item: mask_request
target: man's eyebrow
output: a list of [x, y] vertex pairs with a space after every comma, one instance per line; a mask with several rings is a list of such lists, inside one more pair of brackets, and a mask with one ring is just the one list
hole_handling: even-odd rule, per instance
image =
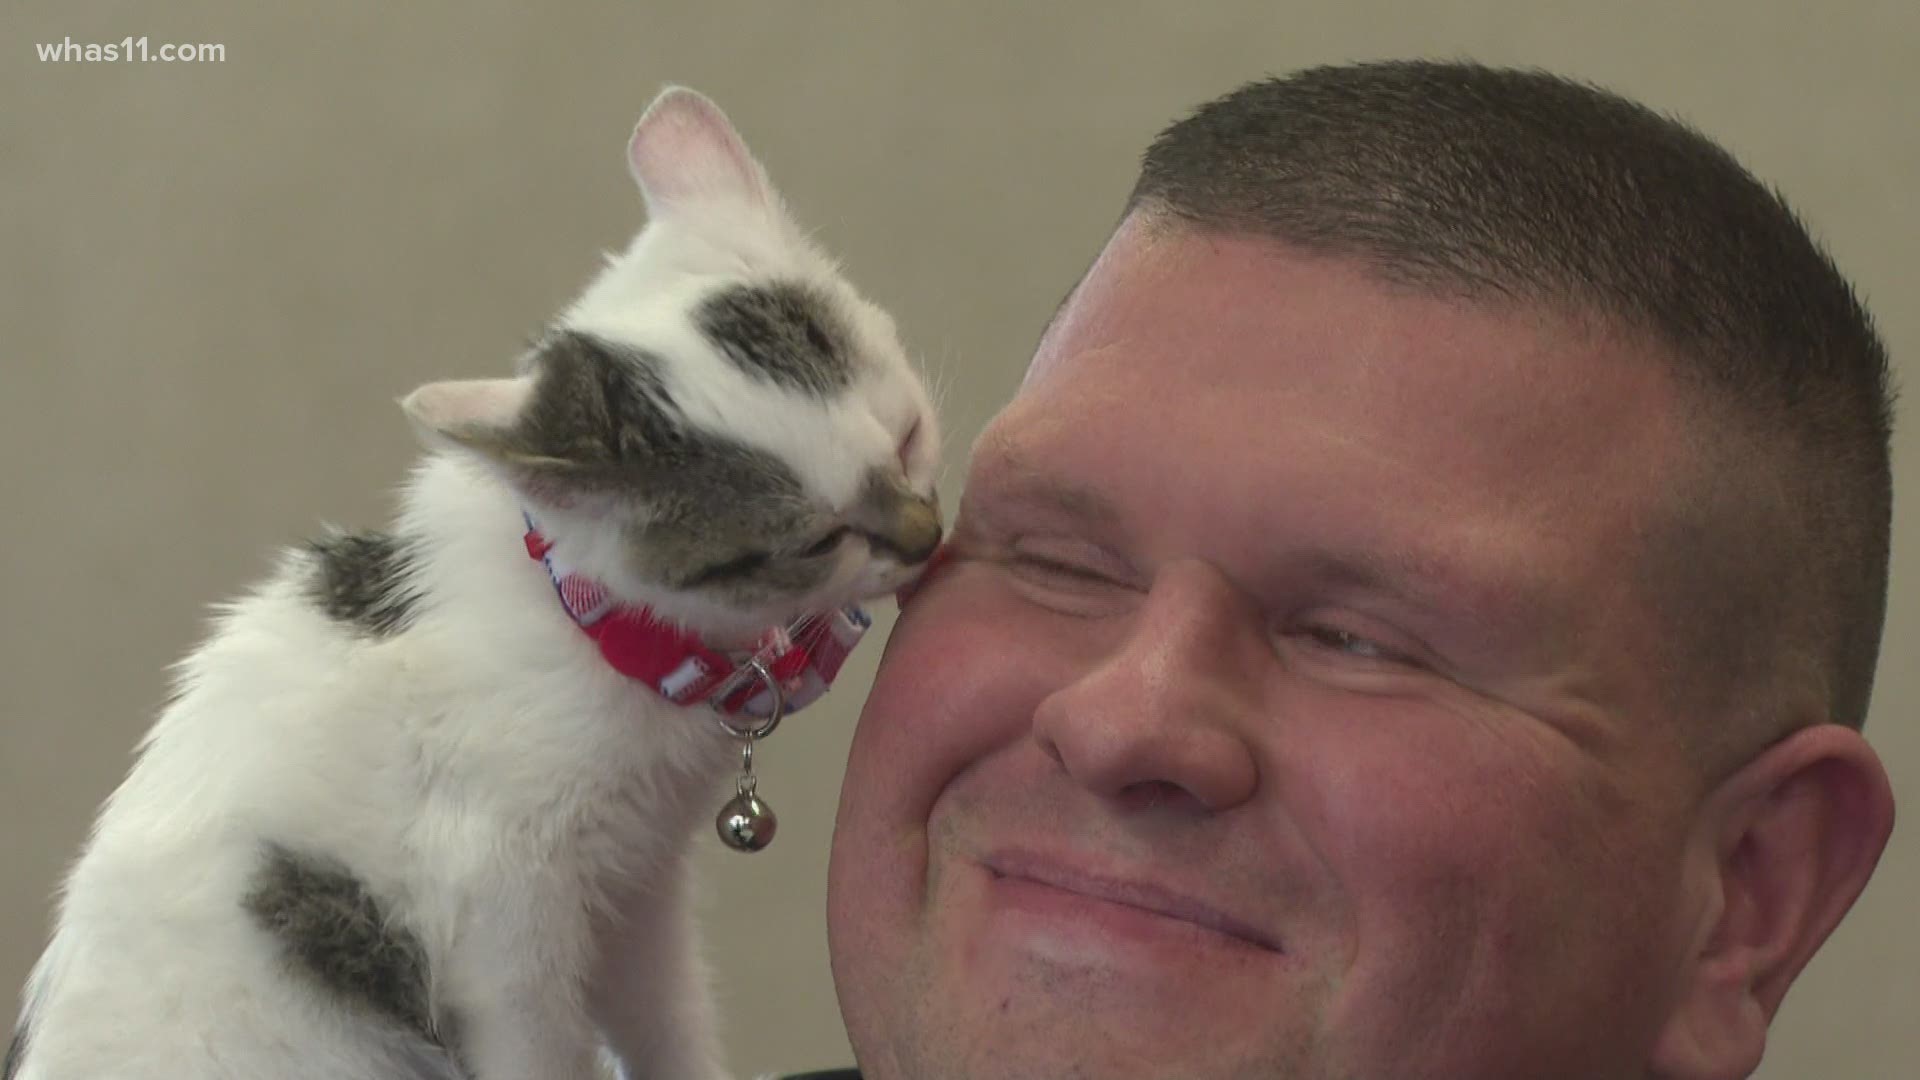
[[1549, 580], [1520, 567], [1510, 558], [1483, 553], [1479, 558], [1456, 558], [1408, 549], [1370, 549], [1336, 550], [1320, 548], [1298, 553], [1291, 562], [1297, 572], [1325, 587], [1378, 594], [1413, 609], [1455, 622], [1464, 622], [1501, 637], [1514, 632], [1541, 633], [1553, 627], [1561, 595]]
[[1288, 561], [1297, 573], [1318, 583], [1336, 588], [1389, 594], [1423, 606], [1436, 606], [1447, 589], [1441, 583], [1454, 575], [1430, 560], [1405, 551], [1386, 552], [1359, 549], [1340, 551], [1328, 548], [1313, 548], [1296, 554]]
[[1011, 439], [999, 435], [980, 448], [980, 456], [988, 458], [990, 465], [972, 486], [974, 492], [986, 494], [992, 504], [1009, 504], [1053, 512], [1107, 526], [1118, 526], [1123, 517], [1118, 505], [1107, 495], [1090, 486], [1070, 480], [1042, 467]]

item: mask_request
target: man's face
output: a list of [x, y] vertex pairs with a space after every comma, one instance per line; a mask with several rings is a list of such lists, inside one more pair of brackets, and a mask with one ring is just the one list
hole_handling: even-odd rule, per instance
[[1617, 341], [1532, 310], [1495, 311], [1380, 285], [1350, 261], [1307, 256], [1272, 242], [1128, 221], [1048, 332], [1021, 392], [978, 441], [947, 567], [904, 611], [860, 724], [846, 778], [831, 869], [829, 930], [842, 1007], [867, 1076], [881, 1078], [1567, 1077], [1639, 1075], [1687, 943], [1673, 913], [1686, 820], [1696, 792], [1663, 682], [1680, 677], [1632, 562], [1661, 517], [1660, 487], [1678, 444], [1676, 399], [1658, 367]]

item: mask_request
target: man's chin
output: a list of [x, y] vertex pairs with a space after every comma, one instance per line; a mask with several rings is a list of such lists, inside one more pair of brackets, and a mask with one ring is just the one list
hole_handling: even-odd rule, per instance
[[1193, 1039], [1191, 1029], [1176, 1041], [1143, 1031], [1132, 1013], [1117, 1014], [1086, 1003], [1075, 1004], [1071, 986], [1055, 996], [1021, 995], [937, 1015], [916, 1017], [910, 1041], [902, 1042], [899, 1030], [888, 1031], [894, 1044], [887, 1063], [867, 1064], [872, 1056], [857, 1038], [865, 1080], [1232, 1080], [1306, 1077], [1297, 1059], [1288, 1058], [1275, 1047], [1249, 1048], [1245, 1030], [1222, 1038]]
[[[1286, 1008], [1292, 976], [1283, 957], [1198, 927], [1095, 900], [1000, 880], [982, 871], [935, 906], [943, 921], [924, 986], [900, 1007], [914, 1009], [912, 1063], [929, 1071], [903, 1072], [901, 1076], [987, 1078], [1140, 1077], [1144, 1078], [1274, 1076], [1272, 1069], [1249, 1069], [1246, 1061], [1272, 1061], [1291, 1035], [1285, 1013], [1303, 1017], [1298, 1001]], [[943, 1072], [940, 1062], [965, 1064], [961, 1069]]]

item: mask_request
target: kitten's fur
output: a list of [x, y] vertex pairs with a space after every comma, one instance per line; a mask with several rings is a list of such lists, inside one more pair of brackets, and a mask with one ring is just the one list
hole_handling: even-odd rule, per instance
[[935, 417], [885, 315], [853, 291], [804, 237], [722, 114], [706, 98], [674, 88], [648, 108], [628, 149], [650, 221], [528, 353], [516, 378], [426, 385], [402, 403], [435, 450], [414, 475], [392, 534], [330, 537], [285, 558], [272, 579], [224, 611], [210, 640], [180, 666], [177, 690], [68, 878], [53, 939], [30, 977], [7, 1080], [222, 1078], [573, 1080], [593, 1076], [603, 1037], [636, 1080], [719, 1077], [721, 1061], [687, 907], [685, 862], [692, 837], [707, 839], [738, 753], [703, 708], [676, 708], [611, 669], [561, 608], [546, 572], [522, 547], [522, 508], [531, 508], [563, 562], [729, 647], [793, 617], [899, 587], [937, 541]]

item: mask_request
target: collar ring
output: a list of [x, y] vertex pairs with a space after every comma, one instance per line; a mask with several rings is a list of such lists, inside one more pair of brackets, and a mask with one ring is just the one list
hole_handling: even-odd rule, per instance
[[[785, 709], [785, 691], [780, 679], [775, 677], [761, 656], [754, 656], [744, 663], [708, 697], [716, 721], [725, 733], [731, 737], [750, 742], [770, 735], [780, 723]], [[747, 677], [757, 678], [770, 696], [771, 703], [768, 715], [757, 724], [743, 726], [735, 723], [731, 714], [720, 704], [732, 695]]]

